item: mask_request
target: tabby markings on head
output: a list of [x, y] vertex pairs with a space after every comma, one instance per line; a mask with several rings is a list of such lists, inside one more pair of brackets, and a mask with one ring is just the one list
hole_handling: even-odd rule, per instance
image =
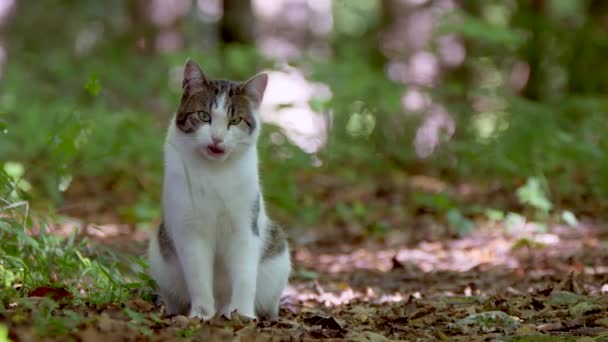
[[184, 93], [176, 119], [176, 125], [183, 132], [188, 134], [195, 132], [202, 125], [209, 124], [213, 121], [212, 108], [224, 107], [228, 118], [228, 128], [237, 127], [247, 129], [251, 135], [256, 126], [254, 115], [251, 110], [251, 105], [242, 88], [243, 84], [237, 82], [226, 80], [206, 80], [203, 82], [196, 82], [193, 80], [184, 80]]

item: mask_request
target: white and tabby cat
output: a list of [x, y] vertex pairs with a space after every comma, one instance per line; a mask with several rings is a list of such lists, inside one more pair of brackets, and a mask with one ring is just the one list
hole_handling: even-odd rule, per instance
[[157, 284], [169, 314], [183, 314], [208, 320], [218, 313], [228, 316], [235, 310], [243, 316], [262, 319], [277, 319], [281, 294], [287, 284], [291, 268], [289, 252], [284, 231], [267, 217], [258, 176], [258, 158], [256, 145], [261, 126], [259, 109], [268, 80], [267, 74], [259, 74], [242, 83], [224, 80], [209, 80], [195, 61], [188, 60], [185, 66], [181, 103], [169, 126], [164, 149], [165, 168], [163, 192], [163, 221], [150, 243], [149, 252], [150, 271]]

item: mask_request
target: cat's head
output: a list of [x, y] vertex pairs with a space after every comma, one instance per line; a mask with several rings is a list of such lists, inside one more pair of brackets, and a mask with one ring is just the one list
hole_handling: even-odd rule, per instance
[[258, 74], [243, 82], [209, 79], [197, 63], [189, 59], [184, 67], [183, 96], [174, 122], [177, 132], [176, 137], [180, 145], [198, 156], [210, 161], [221, 161], [255, 146], [259, 133], [261, 124], [259, 116], [259, 109], [269, 77], [265, 73]]

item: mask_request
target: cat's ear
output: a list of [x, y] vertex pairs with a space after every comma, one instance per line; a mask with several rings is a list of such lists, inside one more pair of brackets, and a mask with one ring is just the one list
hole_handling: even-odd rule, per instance
[[184, 69], [183, 90], [185, 94], [190, 92], [194, 89], [203, 87], [203, 86], [207, 80], [205, 75], [200, 66], [196, 62], [189, 58], [186, 62]]
[[261, 73], [251, 77], [248, 81], [244, 82], [241, 88], [245, 96], [246, 96], [252, 100], [257, 107], [261, 104], [268, 81], [268, 75], [265, 73]]

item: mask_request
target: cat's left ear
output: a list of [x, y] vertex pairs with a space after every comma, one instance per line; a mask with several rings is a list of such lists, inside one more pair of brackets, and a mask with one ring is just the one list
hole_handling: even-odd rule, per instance
[[248, 81], [244, 82], [241, 88], [245, 96], [251, 99], [256, 107], [259, 107], [263, 99], [264, 94], [268, 81], [268, 75], [265, 73], [261, 73], [251, 77]]
[[184, 74], [182, 86], [183, 88], [184, 94], [188, 94], [193, 90], [198, 88], [202, 88], [207, 81], [207, 79], [203, 71], [199, 65], [194, 61], [192, 59], [188, 59], [184, 67]]

